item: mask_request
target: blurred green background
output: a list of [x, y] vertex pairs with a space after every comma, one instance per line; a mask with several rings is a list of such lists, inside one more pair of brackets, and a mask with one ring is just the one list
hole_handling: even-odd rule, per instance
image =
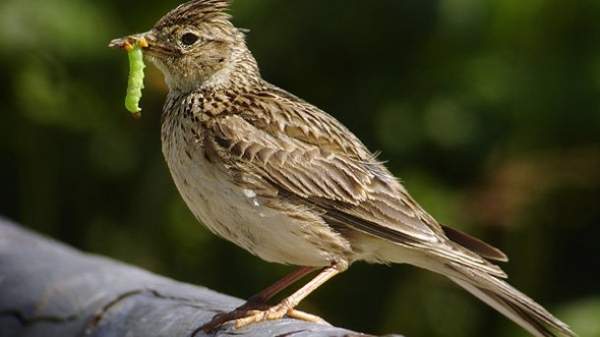
[[[310, 101], [339, 118], [373, 150], [381, 150], [392, 171], [403, 180], [414, 196], [440, 221], [467, 230], [504, 249], [513, 259], [505, 266], [513, 283], [572, 325], [582, 337], [600, 336], [600, 0], [513, 0], [369, 0], [237, 0], [232, 9], [237, 26], [251, 29], [248, 39], [266, 79]], [[159, 149], [160, 110], [166, 91], [160, 72], [149, 67], [143, 101], [144, 115], [140, 121], [133, 120], [123, 107], [127, 70], [126, 56], [106, 47], [110, 38], [147, 30], [164, 13], [178, 4], [175, 0], [120, 1], [34, 0], [4, 0], [0, 1], [0, 214], [89, 252], [107, 255], [183, 281], [200, 284], [241, 297], [247, 297], [286, 273], [291, 268], [268, 264], [213, 236], [193, 219], [174, 187]], [[441, 277], [406, 266], [374, 266], [359, 263], [310, 297], [301, 307], [345, 327], [378, 334], [396, 332], [409, 336], [525, 336], [517, 327]]]

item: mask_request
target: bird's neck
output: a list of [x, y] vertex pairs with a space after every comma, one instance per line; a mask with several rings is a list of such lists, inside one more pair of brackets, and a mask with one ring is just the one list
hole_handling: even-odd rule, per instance
[[251, 90], [263, 82], [257, 63], [250, 50], [246, 47], [245, 43], [241, 43], [233, 48], [229, 57], [223, 67], [208, 73], [203, 71], [182, 73], [168, 71], [169, 69], [163, 64], [157, 61], [156, 65], [162, 70], [165, 75], [165, 80], [172, 96], [179, 96], [191, 93], [199, 90], [204, 91], [238, 91], [243, 92]]
[[261, 77], [259, 69], [256, 61], [252, 54], [246, 46], [242, 45], [233, 49], [230, 59], [224, 67], [213, 74], [201, 83], [200, 89], [207, 90], [230, 90], [250, 88], [260, 83]]

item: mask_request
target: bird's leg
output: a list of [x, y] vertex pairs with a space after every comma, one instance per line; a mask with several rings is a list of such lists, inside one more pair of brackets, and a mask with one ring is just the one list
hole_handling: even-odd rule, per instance
[[[217, 328], [226, 322], [234, 320], [239, 318], [248, 316], [249, 311], [262, 309], [264, 310], [268, 309], [267, 301], [294, 283], [317, 269], [316, 267], [300, 267], [257, 294], [249, 298], [247, 302], [241, 306], [230, 312], [215, 315], [210, 322], [201, 327], [202, 330], [207, 331], [211, 331]], [[299, 313], [300, 315], [305, 313]]]
[[270, 286], [260, 292], [249, 298], [245, 304], [237, 309], [241, 309], [250, 307], [251, 309], [255, 305], [264, 305], [268, 301], [279, 293], [284, 290], [291, 285], [317, 269], [316, 267], [299, 267], [299, 268], [288, 274]]
[[234, 323], [236, 328], [240, 328], [255, 323], [268, 320], [276, 320], [282, 318], [287, 314], [291, 317], [318, 323], [327, 323], [323, 320], [316, 316], [293, 310], [302, 300], [324, 283], [347, 268], [347, 264], [334, 264], [324, 269], [313, 279], [301, 288], [278, 304], [266, 310], [260, 310], [250, 311], [248, 316], [236, 319]]

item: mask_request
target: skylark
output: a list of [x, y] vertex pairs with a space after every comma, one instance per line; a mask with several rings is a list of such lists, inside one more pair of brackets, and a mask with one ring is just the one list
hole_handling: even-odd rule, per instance
[[[239, 327], [256, 322], [289, 317], [321, 322], [320, 318], [294, 309], [300, 301], [322, 284], [357, 261], [376, 263], [407, 263], [444, 275], [536, 336], [575, 336], [570, 329], [541, 306], [505, 282], [506, 274], [490, 261], [506, 261], [507, 257], [500, 250], [457, 230], [442, 225], [420, 207], [401, 184], [355, 135], [334, 118], [318, 108], [262, 79], [257, 63], [246, 45], [244, 32], [231, 23], [228, 0], [195, 0], [182, 5], [167, 14], [148, 32], [114, 40], [110, 46], [120, 47], [144, 39], [149, 43], [143, 54], [163, 72], [170, 90], [163, 111], [162, 134], [163, 152], [179, 192], [195, 216], [213, 232], [267, 261], [300, 266], [298, 270], [253, 297], [243, 306], [230, 313], [218, 315], [203, 327], [210, 331], [231, 320]], [[270, 298], [301, 278], [317, 270], [318, 274], [309, 282], [277, 305], [265, 305]]]

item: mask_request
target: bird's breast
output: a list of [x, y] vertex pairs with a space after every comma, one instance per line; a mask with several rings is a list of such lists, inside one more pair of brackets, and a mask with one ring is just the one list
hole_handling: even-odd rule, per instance
[[[199, 124], [191, 120], [170, 117], [178, 114], [165, 114], [162, 129], [162, 137], [163, 153], [174, 181], [183, 199], [196, 218], [216, 234], [232, 242], [267, 261], [288, 264], [311, 266], [325, 266], [347, 254], [350, 249], [347, 242], [324, 223], [321, 218], [307, 210], [276, 200], [268, 200], [261, 198], [254, 190], [241, 188], [233, 182], [231, 176], [217, 163], [209, 159], [205, 152], [203, 137], [207, 131]], [[274, 203], [280, 203], [276, 210], [266, 205]]]

